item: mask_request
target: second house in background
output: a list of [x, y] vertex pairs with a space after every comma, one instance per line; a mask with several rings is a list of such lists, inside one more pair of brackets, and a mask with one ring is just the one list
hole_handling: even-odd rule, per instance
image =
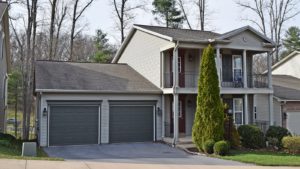
[[249, 124], [256, 124], [264, 130], [270, 125], [278, 125], [273, 110], [273, 94], [271, 73], [267, 74], [255, 74], [253, 71], [253, 59], [256, 54], [268, 54], [267, 60], [268, 66], [268, 70], [271, 70], [271, 59], [270, 54], [275, 46], [274, 42], [251, 27], [247, 26], [222, 34], [206, 31], [201, 31], [140, 25], [135, 25], [125, 40], [117, 54], [113, 60], [114, 63], [126, 63], [163, 91], [162, 100], [162, 113], [163, 117], [162, 132], [162, 137], [173, 137], [175, 141], [184, 136], [191, 136], [196, 106], [197, 86], [201, 56], [204, 48], [209, 44], [213, 44], [216, 49], [216, 62], [219, 78], [221, 90], [221, 96], [224, 102], [228, 104], [236, 125]]

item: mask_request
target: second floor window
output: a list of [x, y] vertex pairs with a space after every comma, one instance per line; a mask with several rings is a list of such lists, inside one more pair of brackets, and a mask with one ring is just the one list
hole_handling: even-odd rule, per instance
[[233, 77], [234, 81], [242, 81], [242, 57], [239, 55], [233, 55]]

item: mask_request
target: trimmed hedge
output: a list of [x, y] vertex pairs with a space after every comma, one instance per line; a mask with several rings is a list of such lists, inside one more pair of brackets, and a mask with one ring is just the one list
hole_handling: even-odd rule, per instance
[[203, 147], [203, 151], [208, 154], [212, 154], [214, 151], [214, 147], [215, 141], [213, 140], [208, 140], [204, 142]]
[[[282, 144], [281, 142], [282, 138], [286, 136], [290, 136], [291, 135], [289, 131], [285, 128], [277, 126], [270, 126], [266, 133], [266, 137], [270, 144], [272, 144], [273, 146], [277, 146], [278, 148], [282, 148]], [[272, 143], [271, 139], [272, 140], [273, 140], [277, 139], [277, 140], [276, 144], [275, 141]], [[274, 143], [275, 145], [273, 145]]]
[[256, 126], [250, 125], [243, 125], [238, 128], [238, 132], [241, 138], [241, 142], [243, 147], [248, 148], [257, 149], [265, 147], [265, 141], [263, 132]]
[[215, 143], [214, 148], [214, 152], [216, 155], [220, 155], [223, 156], [229, 153], [230, 147], [229, 143], [223, 140], [221, 141], [219, 141]]
[[300, 153], [300, 136], [287, 136], [283, 138], [282, 141], [283, 147], [287, 149], [289, 153], [296, 154], [296, 153]]

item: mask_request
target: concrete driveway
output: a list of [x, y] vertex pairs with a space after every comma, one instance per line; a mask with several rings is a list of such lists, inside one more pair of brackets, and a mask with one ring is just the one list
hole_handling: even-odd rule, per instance
[[159, 143], [128, 143], [124, 144], [118, 144], [96, 145], [72, 146], [67, 146], [49, 147], [45, 149], [49, 156], [54, 157], [60, 157], [66, 160], [92, 161], [97, 162], [120, 163], [149, 164], [157, 164], [196, 165], [247, 165], [242, 163], [230, 161], [207, 157], [206, 156], [190, 155], [183, 151], [176, 148], [173, 148], [167, 145]]

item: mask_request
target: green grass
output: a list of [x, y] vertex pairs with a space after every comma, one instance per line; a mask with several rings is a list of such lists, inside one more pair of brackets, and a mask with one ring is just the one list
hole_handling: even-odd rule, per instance
[[252, 163], [257, 165], [268, 166], [300, 166], [300, 155], [294, 155], [288, 154], [284, 152], [280, 152], [262, 151], [249, 151], [233, 150], [230, 155], [221, 157], [219, 157], [223, 159], [237, 161], [247, 163]]
[[56, 158], [48, 157], [48, 155], [44, 152], [42, 148], [38, 148], [37, 151], [37, 157], [22, 157], [21, 154], [22, 153], [21, 150], [19, 150], [7, 147], [0, 145], [0, 158], [12, 159], [16, 159], [33, 160], [44, 160], [59, 161], [63, 161], [63, 159], [61, 158]]

